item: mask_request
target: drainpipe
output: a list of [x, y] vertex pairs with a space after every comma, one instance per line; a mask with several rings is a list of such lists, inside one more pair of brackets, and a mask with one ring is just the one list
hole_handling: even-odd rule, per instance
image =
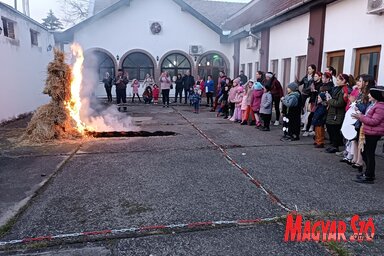
[[27, 16], [29, 17], [30, 15], [29, 0], [22, 0], [23, 9], [23, 13]]
[[14, 7], [17, 11], [17, 0], [14, 0]]

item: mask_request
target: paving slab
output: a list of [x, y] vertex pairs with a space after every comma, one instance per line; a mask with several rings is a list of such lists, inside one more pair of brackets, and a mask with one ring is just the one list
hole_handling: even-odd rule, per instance
[[82, 155], [76, 156], [67, 164], [63, 170], [44, 192], [35, 201], [21, 217], [12, 230], [7, 239], [55, 234], [149, 225], [184, 223], [215, 220], [252, 219], [282, 215], [286, 213], [278, 206], [274, 204], [236, 169], [223, 159], [217, 151], [207, 150], [198, 150], [194, 152], [176, 151], [154, 152], [149, 155], [142, 153]]
[[384, 182], [384, 174], [380, 170], [384, 170], [384, 163], [383, 159], [377, 158], [377, 179], [374, 185], [360, 184], [353, 181], [357, 173], [354, 169], [344, 163], [339, 162], [340, 158], [335, 155], [323, 152], [324, 150], [315, 149], [311, 146], [305, 145], [298, 146], [292, 145], [286, 145], [285, 147], [279, 146], [272, 146], [236, 149], [227, 149], [228, 153], [236, 159], [240, 165], [248, 169], [251, 174], [259, 180], [285, 203], [289, 205], [294, 210], [296, 205], [299, 211], [309, 211], [314, 210], [332, 212], [361, 212], [373, 210], [383, 210], [384, 200], [384, 188], [382, 185]]
[[29, 199], [41, 185], [55, 170], [57, 166], [65, 157], [61, 156], [53, 156], [49, 157], [26, 157], [20, 158], [0, 157], [0, 226], [4, 225]]
[[153, 255], [155, 256], [166, 255], [260, 255], [330, 255], [330, 253], [323, 247], [315, 243], [303, 243], [283, 242], [284, 232], [284, 226], [277, 224], [267, 224], [265, 225], [260, 225], [250, 228], [238, 228], [219, 230], [215, 230], [187, 233], [164, 236], [156, 236], [133, 239], [128, 239], [119, 241], [118, 246], [118, 255]]

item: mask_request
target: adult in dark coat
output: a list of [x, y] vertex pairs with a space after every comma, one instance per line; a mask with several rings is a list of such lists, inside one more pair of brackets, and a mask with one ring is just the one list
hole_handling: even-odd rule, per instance
[[238, 77], [240, 78], [241, 84], [242, 85], [244, 85], [248, 82], [248, 78], [245, 74], [244, 76], [244, 71], [242, 70], [241, 69], [240, 74]]
[[[123, 70], [119, 68], [118, 73], [115, 79], [116, 91], [116, 98], [117, 104], [124, 103], [126, 103], [126, 90], [128, 82], [129, 82], [128, 75], [127, 73], [123, 73]], [[126, 107], [124, 107], [124, 110], [126, 110]]]
[[109, 73], [110, 72], [106, 72], [104, 77], [103, 80], [104, 85], [107, 95], [107, 100], [108, 102], [112, 102], [112, 94], [111, 92], [112, 88], [113, 80]]
[[183, 103], [187, 104], [187, 100], [189, 96], [189, 92], [190, 93], [192, 89], [193, 91], [193, 87], [195, 84], [195, 80], [193, 76], [191, 75], [189, 70], [187, 70], [185, 75], [184, 76], [182, 82], [183, 80], [183, 86], [185, 98], [185, 102]]
[[176, 87], [175, 98], [174, 103], [178, 102], [177, 101], [178, 95], [180, 99], [180, 104], [182, 100], [183, 84], [183, 78], [181, 74], [180, 73], [177, 75], [176, 82], [175, 80]]

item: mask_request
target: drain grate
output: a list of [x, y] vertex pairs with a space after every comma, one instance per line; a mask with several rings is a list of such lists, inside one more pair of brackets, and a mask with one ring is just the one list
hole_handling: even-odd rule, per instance
[[177, 133], [168, 131], [157, 131], [153, 132], [143, 131], [113, 131], [109, 132], [87, 132], [87, 135], [96, 138], [103, 138], [124, 137], [152, 137], [156, 136], [160, 137], [173, 136], [177, 135]]

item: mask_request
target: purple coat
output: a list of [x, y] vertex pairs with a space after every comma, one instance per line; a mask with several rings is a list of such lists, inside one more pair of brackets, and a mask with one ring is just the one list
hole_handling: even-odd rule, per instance
[[364, 133], [367, 135], [384, 136], [384, 102], [377, 102], [368, 112], [366, 115], [362, 115], [359, 119], [364, 125]]
[[253, 90], [251, 103], [251, 107], [254, 112], [259, 112], [260, 110], [261, 99], [264, 92], [262, 91], [264, 90]]

